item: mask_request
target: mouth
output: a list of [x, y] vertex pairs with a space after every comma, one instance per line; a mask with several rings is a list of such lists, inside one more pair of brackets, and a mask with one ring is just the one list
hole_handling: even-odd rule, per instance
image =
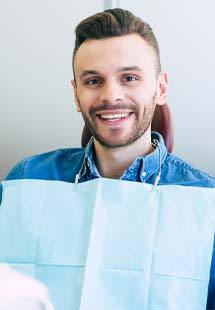
[[127, 111], [129, 112], [122, 112], [118, 111], [116, 112], [102, 112], [98, 114], [96, 114], [96, 117], [101, 121], [106, 124], [118, 124], [125, 121], [129, 119], [133, 113], [134, 112]]

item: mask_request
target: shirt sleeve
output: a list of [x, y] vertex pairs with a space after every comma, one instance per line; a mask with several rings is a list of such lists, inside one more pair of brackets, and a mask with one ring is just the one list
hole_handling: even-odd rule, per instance
[[24, 178], [24, 172], [26, 164], [26, 160], [24, 160], [20, 162], [11, 169], [7, 175], [5, 179], [5, 180], [9, 180], [20, 179]]

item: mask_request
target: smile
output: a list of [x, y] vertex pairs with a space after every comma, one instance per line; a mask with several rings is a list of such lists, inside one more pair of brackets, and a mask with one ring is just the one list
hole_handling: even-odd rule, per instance
[[103, 114], [99, 115], [100, 117], [100, 118], [108, 120], [115, 119], [119, 119], [127, 117], [129, 114], [130, 113], [122, 113], [120, 114]]
[[110, 111], [106, 112], [102, 112], [96, 115], [99, 120], [105, 125], [109, 125], [113, 126], [113, 125], [117, 126], [125, 122], [130, 118], [133, 113], [133, 112], [128, 111], [124, 112], [118, 111], [114, 113], [114, 111]]

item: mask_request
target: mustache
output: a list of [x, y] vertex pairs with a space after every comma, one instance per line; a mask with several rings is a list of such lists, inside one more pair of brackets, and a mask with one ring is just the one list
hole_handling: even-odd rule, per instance
[[101, 111], [106, 111], [123, 110], [132, 110], [132, 112], [137, 113], [138, 111], [138, 109], [136, 105], [134, 104], [123, 103], [111, 104], [104, 103], [95, 107], [91, 107], [89, 110], [89, 114], [92, 115], [97, 114]]

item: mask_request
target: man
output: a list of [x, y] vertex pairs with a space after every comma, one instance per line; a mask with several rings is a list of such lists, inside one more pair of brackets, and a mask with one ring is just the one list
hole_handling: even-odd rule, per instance
[[[82, 182], [101, 177], [148, 183], [153, 184], [159, 182], [159, 185], [175, 184], [179, 185], [205, 187], [215, 187], [215, 179], [200, 171], [173, 155], [168, 153], [160, 134], [151, 131], [151, 123], [154, 111], [156, 105], [162, 105], [166, 103], [168, 79], [166, 72], [161, 71], [158, 44], [150, 26], [131, 13], [121, 9], [112, 9], [92, 16], [82, 21], [76, 28], [76, 39], [73, 57], [73, 65], [74, 79], [72, 83], [77, 107], [77, 111], [81, 112], [83, 117], [93, 136], [86, 149], [63, 149], [35, 156], [25, 159], [14, 168], [7, 176], [7, 180], [24, 178], [33, 179], [59, 180], [69, 182]], [[214, 263], [212, 263], [208, 303], [208, 309], [215, 308], [215, 298], [211, 295], [214, 288]]]

